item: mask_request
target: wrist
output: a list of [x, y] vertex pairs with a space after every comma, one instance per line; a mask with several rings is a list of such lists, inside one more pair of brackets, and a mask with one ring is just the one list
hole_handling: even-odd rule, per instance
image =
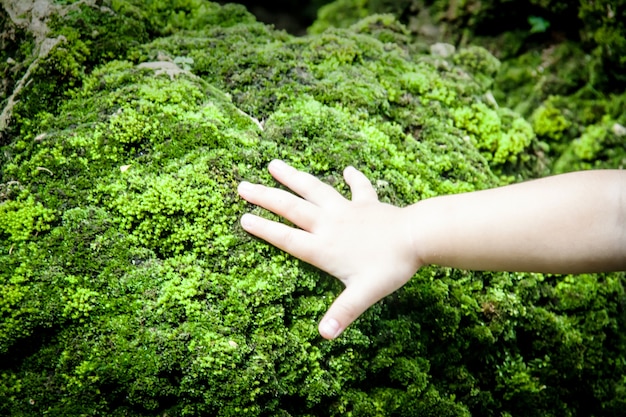
[[442, 255], [437, 248], [437, 238], [442, 234], [437, 232], [439, 219], [442, 217], [438, 211], [436, 198], [432, 198], [423, 200], [405, 208], [407, 218], [406, 222], [409, 242], [414, 261], [419, 268], [432, 264], [437, 264]]

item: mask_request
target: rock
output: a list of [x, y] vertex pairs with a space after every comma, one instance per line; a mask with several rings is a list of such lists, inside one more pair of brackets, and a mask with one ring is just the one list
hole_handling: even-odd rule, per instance
[[446, 43], [436, 43], [430, 46], [430, 51], [432, 55], [439, 56], [443, 58], [447, 58], [451, 56], [455, 53], [456, 49], [454, 45]]

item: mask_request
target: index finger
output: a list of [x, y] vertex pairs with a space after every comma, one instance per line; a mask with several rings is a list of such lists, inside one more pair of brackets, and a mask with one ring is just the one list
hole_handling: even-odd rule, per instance
[[268, 168], [273, 177], [278, 181], [308, 201], [318, 206], [334, 204], [344, 201], [344, 197], [329, 185], [324, 183], [314, 176], [294, 168], [280, 160], [272, 160], [269, 165]]

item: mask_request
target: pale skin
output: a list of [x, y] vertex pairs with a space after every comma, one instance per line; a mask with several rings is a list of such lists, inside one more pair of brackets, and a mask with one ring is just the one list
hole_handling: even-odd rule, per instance
[[338, 278], [346, 286], [319, 323], [319, 332], [325, 339], [334, 339], [369, 307], [405, 284], [421, 267], [429, 264], [475, 270], [562, 273], [602, 272], [626, 270], [626, 170], [595, 170], [564, 174], [488, 190], [430, 198], [402, 208], [379, 202], [376, 192], [367, 178], [352, 166], [344, 169], [344, 178], [351, 191], [351, 201], [345, 198], [329, 185], [278, 160], [273, 160], [268, 167], [272, 176], [295, 193], [243, 181], [237, 188], [241, 197], [292, 222], [297, 228], [247, 213], [241, 217], [242, 227], [250, 233]]

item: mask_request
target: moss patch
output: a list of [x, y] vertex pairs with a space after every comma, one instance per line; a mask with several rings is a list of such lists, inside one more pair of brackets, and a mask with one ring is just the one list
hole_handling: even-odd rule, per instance
[[[482, 48], [464, 48], [448, 58], [423, 53], [406, 39], [407, 28], [388, 16], [373, 16], [348, 29], [336, 29], [298, 39], [258, 23], [241, 8], [197, 1], [161, 3], [110, 2], [105, 10], [85, 5], [72, 14], [58, 15], [50, 29], [67, 35], [38, 66], [39, 77], [22, 90], [0, 154], [0, 364], [0, 413], [48, 415], [363, 415], [586, 415], [616, 412], [625, 399], [621, 385], [624, 365], [623, 274], [561, 279], [533, 274], [478, 273], [431, 267], [420, 271], [406, 287], [372, 307], [338, 341], [326, 342], [317, 335], [317, 322], [341, 288], [335, 279], [242, 232], [237, 219], [250, 208], [235, 194], [241, 179], [274, 184], [266, 170], [268, 161], [279, 157], [319, 177], [348, 196], [340, 171], [351, 163], [372, 179], [383, 201], [403, 205], [427, 197], [486, 188], [534, 175], [542, 168], [533, 126], [512, 110], [495, 106], [489, 90], [497, 61]], [[130, 28], [144, 28], [141, 37], [129, 37]], [[93, 32], [117, 31], [106, 39]]]

